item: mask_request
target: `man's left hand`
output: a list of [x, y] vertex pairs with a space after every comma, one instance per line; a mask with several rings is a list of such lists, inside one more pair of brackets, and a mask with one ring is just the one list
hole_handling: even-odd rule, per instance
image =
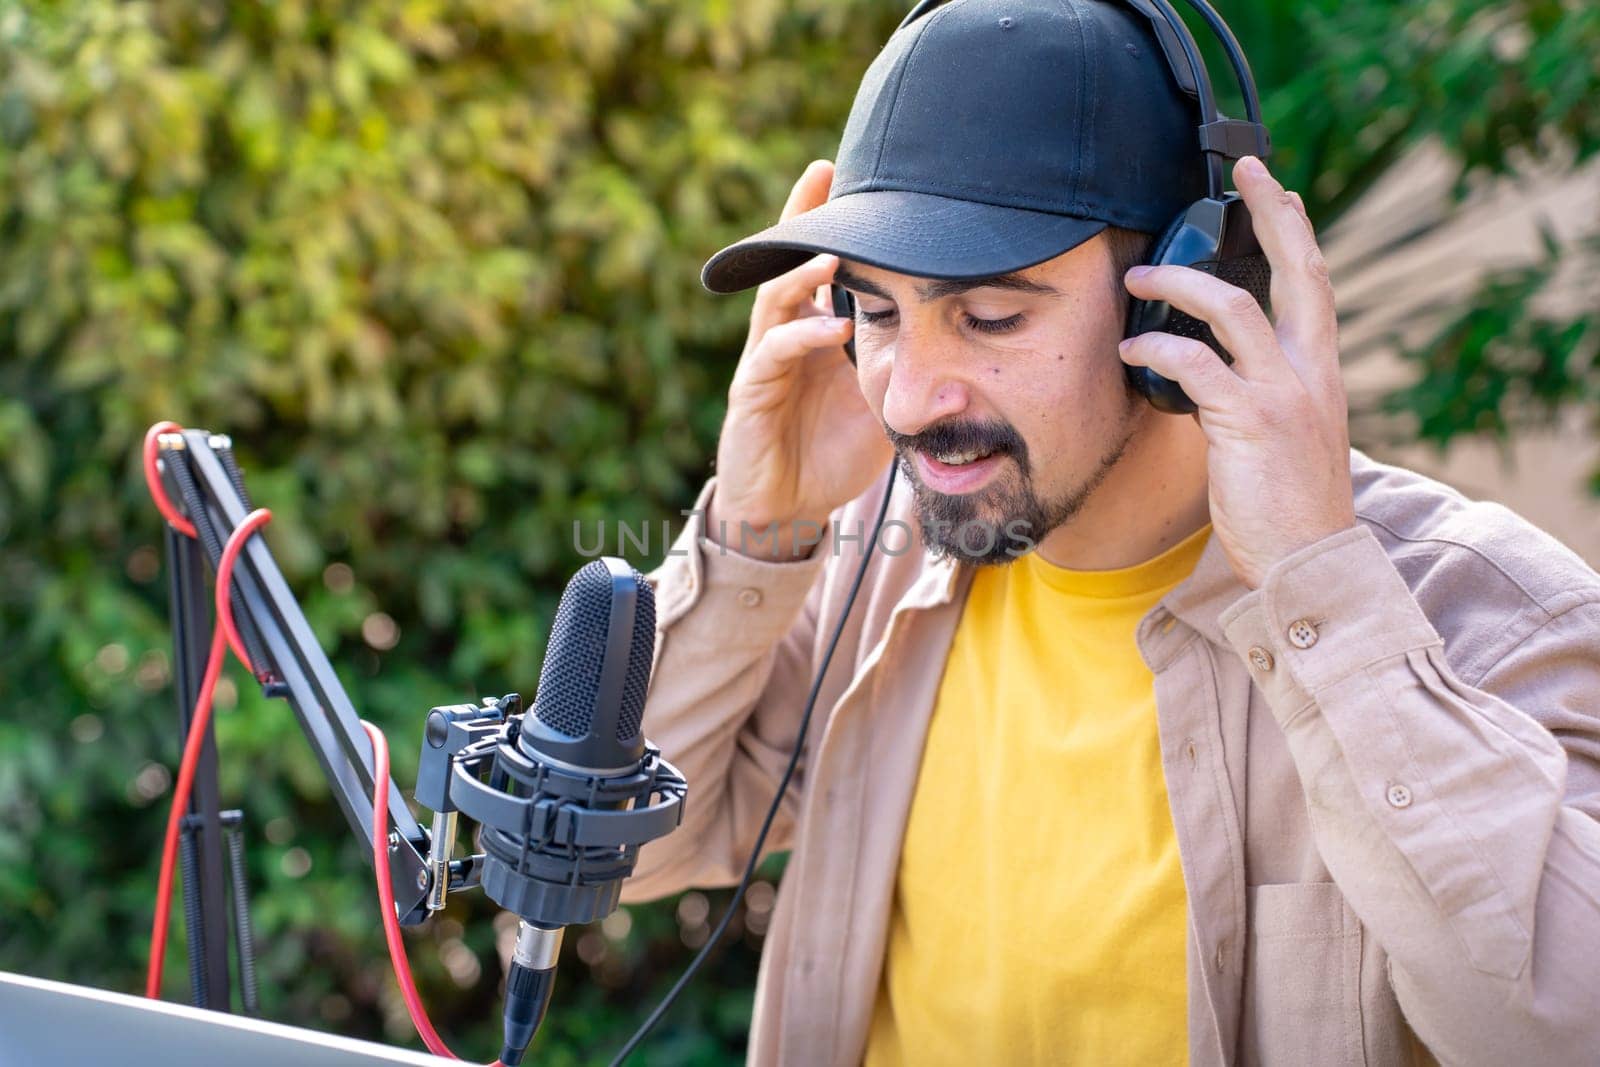
[[1121, 342], [1121, 356], [1129, 364], [1146, 365], [1180, 385], [1199, 408], [1195, 415], [1208, 441], [1209, 504], [1214, 531], [1242, 582], [1257, 589], [1271, 566], [1295, 551], [1355, 524], [1348, 449], [1347, 400], [1340, 372], [1336, 313], [1327, 268], [1299, 195], [1284, 189], [1257, 158], [1246, 156], [1233, 167], [1234, 184], [1251, 212], [1254, 230], [1273, 271], [1270, 294], [1275, 324], [1248, 292], [1195, 269], [1179, 266], [1135, 267], [1124, 277], [1128, 291], [1137, 298], [1163, 300], [1206, 323], [1235, 359], [1231, 367], [1203, 342], [1154, 331]]

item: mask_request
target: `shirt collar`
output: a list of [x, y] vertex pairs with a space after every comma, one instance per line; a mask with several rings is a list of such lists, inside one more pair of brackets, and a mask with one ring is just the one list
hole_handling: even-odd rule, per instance
[[1252, 591], [1237, 576], [1219, 539], [1213, 530], [1192, 572], [1159, 602], [1166, 610], [1214, 644], [1226, 645], [1227, 641], [1219, 621], [1220, 616], [1231, 605]]

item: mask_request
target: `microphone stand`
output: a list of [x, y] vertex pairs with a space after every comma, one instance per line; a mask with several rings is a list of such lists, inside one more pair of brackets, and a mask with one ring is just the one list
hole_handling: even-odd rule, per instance
[[[184, 917], [188, 935], [191, 1000], [196, 1007], [229, 1010], [230, 998], [223, 853], [218, 778], [218, 761], [213, 724], [208, 722], [182, 832], [180, 857]], [[198, 540], [183, 535], [169, 525], [165, 526], [165, 549], [168, 562], [171, 625], [174, 647], [174, 674], [179, 724], [179, 751], [186, 742], [207, 658], [209, 597], [204, 582], [203, 551]]]
[[[517, 693], [475, 704], [431, 708], [424, 730], [414, 799], [434, 813], [431, 834], [417, 823], [392, 778], [386, 785], [387, 857], [398, 923], [413, 926], [444, 906], [447, 892], [477, 886], [523, 921], [507, 982], [505, 1064], [518, 1064], [548, 1005], [562, 926], [599, 919], [610, 911], [642, 844], [664, 835], [680, 824], [687, 787], [682, 775], [647, 741], [637, 767], [618, 772], [584, 770], [547, 757], [533, 759], [517, 745], [524, 717]], [[288, 700], [351, 829], [373, 856], [376, 759], [365, 729], [262, 537], [249, 537], [235, 561], [230, 595], [234, 622], [265, 695]], [[217, 570], [227, 539], [253, 511], [227, 436], [184, 429], [158, 436], [158, 470], [169, 499], [176, 500], [198, 536], [190, 538], [168, 526], [167, 549], [172, 571], [172, 615], [181, 721], [186, 737], [208, 654], [203, 562]], [[190, 966], [197, 1004], [228, 1010], [227, 941], [230, 915], [223, 901], [223, 828], [236, 850], [242, 813], [218, 811], [215, 738], [209, 727], [183, 831], [198, 837], [183, 839], [185, 916], [191, 941]], [[255, 998], [242, 854], [232, 856], [235, 930], [247, 1011]], [[451, 858], [460, 813], [477, 822], [487, 852]]]
[[[288, 700], [351, 829], [371, 853], [373, 769], [371, 747], [354, 708], [264, 541], [257, 536], [247, 542], [234, 569], [233, 614], [266, 695]], [[216, 568], [226, 536], [252, 511], [228, 438], [197, 429], [160, 436], [162, 482], [200, 536], [191, 539], [167, 526], [166, 551], [169, 564], [176, 686], [182, 741], [186, 739], [207, 656], [210, 619], [203, 567]], [[231, 924], [238, 937], [247, 1011], [254, 1005], [253, 960], [249, 959], [248, 902], [241, 863], [233, 863], [235, 909], [230, 916], [224, 890], [230, 863], [223, 830], [236, 831], [240, 816], [219, 811], [215, 738], [209, 724], [185, 824], [183, 886], [190, 950], [191, 985], [196, 1005], [230, 1011], [228, 951]], [[430, 837], [412, 815], [395, 783], [388, 785], [389, 860], [400, 923], [418, 924], [429, 915], [428, 898], [436, 880], [426, 861]], [[441, 907], [445, 890], [475, 886], [481, 873], [480, 855], [446, 864], [437, 898]]]

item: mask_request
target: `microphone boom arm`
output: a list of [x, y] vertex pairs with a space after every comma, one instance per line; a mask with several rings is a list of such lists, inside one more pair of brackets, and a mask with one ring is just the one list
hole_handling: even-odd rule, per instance
[[[448, 891], [475, 886], [521, 921], [508, 979], [502, 1063], [518, 1065], [549, 1004], [561, 931], [567, 926], [602, 919], [614, 909], [643, 844], [672, 832], [682, 820], [686, 780], [639, 731], [639, 714], [604, 719], [607, 740], [629, 757], [623, 766], [580, 767], [564, 745], [552, 746], [544, 705], [529, 719], [515, 693], [475, 704], [432, 707], [425, 722], [414, 799], [434, 813], [431, 833], [417, 823], [394, 780], [387, 782], [388, 856], [396, 915], [401, 924], [417, 924], [444, 905]], [[372, 741], [262, 537], [248, 537], [235, 563], [229, 594], [236, 626], [264, 695], [288, 700], [352, 831], [374, 856], [375, 754]], [[181, 536], [169, 527], [168, 542], [174, 573], [190, 573], [197, 587], [202, 553], [216, 572], [224, 545], [252, 510], [228, 437], [184, 429], [157, 437], [159, 472], [170, 500], [175, 489], [196, 537]], [[622, 560], [607, 559], [601, 594], [628, 610], [608, 620], [603, 640], [628, 648], [623, 660], [606, 660], [597, 695], [615, 715], [631, 693], [641, 705], [649, 674], [634, 678], [636, 641], [652, 638], [653, 600], [643, 578]], [[194, 597], [175, 595], [172, 624], [180, 666], [205, 660], [204, 609]], [[455, 861], [451, 857], [460, 813], [480, 823], [483, 852]], [[201, 788], [194, 801], [201, 831], [221, 826], [215, 789]], [[554, 704], [576, 699], [566, 674], [546, 686], [541, 674], [540, 697]], [[582, 720], [586, 734], [596, 729], [592, 705], [553, 712], [557, 725]], [[197, 939], [207, 975], [218, 968], [218, 953]], [[593, 635], [558, 618], [556, 630], [578, 640]], [[217, 918], [203, 905], [196, 925], [208, 931]], [[187, 670], [180, 670], [180, 700], [193, 699], [182, 682]], [[572, 737], [580, 760], [586, 754], [581, 737]], [[565, 612], [577, 579], [561, 601]], [[220, 975], [226, 979], [226, 956], [220, 955]]]
[[[266, 695], [288, 700], [346, 821], [370, 853], [372, 842], [373, 761], [371, 748], [357, 713], [264, 540], [254, 536], [247, 541], [234, 569], [234, 614]], [[159, 442], [163, 479], [201, 536], [197, 539], [172, 538], [205, 552], [214, 573], [226, 538], [251, 510], [227, 437], [193, 429], [162, 435]], [[425, 860], [430, 837], [411, 814], [396, 783], [388, 788], [389, 855], [399, 922], [411, 925], [425, 920], [432, 877]], [[205, 619], [184, 617], [193, 612], [175, 604], [174, 637], [181, 650], [195, 644], [198, 662], [205, 662]], [[452, 889], [475, 884], [479, 866], [468, 859], [452, 866]], [[217, 811], [197, 812], [205, 825], [219, 818]]]

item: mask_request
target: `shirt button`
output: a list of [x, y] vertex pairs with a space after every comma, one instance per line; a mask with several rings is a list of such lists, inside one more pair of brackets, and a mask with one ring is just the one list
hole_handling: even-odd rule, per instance
[[752, 587], [745, 587], [740, 590], [737, 597], [740, 604], [748, 608], [753, 608], [759, 606], [762, 600], [762, 594], [759, 589]]
[[1261, 646], [1252, 646], [1248, 653], [1249, 662], [1258, 670], [1263, 672], [1272, 671], [1274, 664], [1274, 660], [1270, 652]]
[[1310, 648], [1317, 642], [1318, 636], [1317, 628], [1309, 620], [1301, 618], [1294, 621], [1289, 625], [1287, 632], [1289, 641], [1296, 647], [1302, 649]]
[[1394, 783], [1387, 788], [1387, 800], [1394, 808], [1406, 808], [1412, 803], [1412, 794], [1408, 787], [1402, 784]]

